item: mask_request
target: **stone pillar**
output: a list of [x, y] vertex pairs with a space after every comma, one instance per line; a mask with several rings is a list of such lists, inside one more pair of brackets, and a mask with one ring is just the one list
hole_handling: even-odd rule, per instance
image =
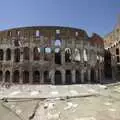
[[23, 84], [23, 71], [21, 67], [19, 70], [19, 83], [22, 84]]
[[33, 82], [33, 73], [31, 69], [30, 68], [29, 75], [29, 83], [32, 84]]
[[84, 83], [84, 70], [81, 70], [81, 82]]
[[72, 70], [72, 83], [76, 83], [75, 74], [75, 70]]
[[10, 83], [12, 84], [13, 75], [13, 71], [11, 69], [10, 78]]
[[55, 72], [56, 71], [52, 70], [49, 72], [49, 76], [52, 84], [55, 84], [54, 76]]
[[99, 69], [99, 72], [100, 82], [101, 84], [102, 78], [101, 73], [101, 69]]
[[45, 72], [41, 71], [40, 82], [42, 84], [44, 84], [44, 73]]
[[91, 71], [92, 70], [88, 69], [88, 82], [91, 83]]
[[65, 70], [62, 70], [61, 75], [62, 73], [62, 84], [65, 84]]
[[5, 82], [5, 71], [3, 71], [3, 82]]
[[96, 75], [96, 81], [98, 81], [98, 70], [95, 71]]
[[65, 64], [65, 52], [61, 52], [61, 63], [64, 64]]

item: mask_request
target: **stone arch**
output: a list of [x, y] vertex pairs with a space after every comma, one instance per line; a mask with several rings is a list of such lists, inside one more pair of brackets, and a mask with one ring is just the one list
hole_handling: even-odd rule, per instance
[[71, 62], [71, 58], [72, 52], [70, 48], [65, 48], [65, 62]]
[[94, 68], [91, 68], [91, 82], [94, 83], [96, 82], [96, 79], [95, 74], [96, 76]]
[[11, 60], [11, 49], [9, 47], [6, 51], [6, 58], [7, 62], [9, 60]]
[[29, 72], [27, 71], [23, 71], [23, 84], [25, 84], [29, 83]]
[[55, 70], [55, 78], [54, 78], [55, 80], [55, 84], [59, 84], [57, 85], [62, 84], [62, 78], [61, 71], [57, 70], [56, 72]]
[[11, 72], [7, 71], [5, 73], [5, 82], [10, 82], [10, 73]]
[[0, 71], [0, 82], [2, 82], [3, 78], [3, 73], [4, 72]]
[[55, 48], [55, 64], [61, 64], [61, 53], [60, 48]]
[[81, 59], [80, 54], [80, 50], [76, 48], [75, 47], [74, 56], [74, 61], [79, 62], [80, 62]]
[[88, 71], [86, 69], [84, 72], [84, 83], [88, 83]]
[[45, 84], [49, 84], [51, 82], [49, 78], [49, 71], [44, 71], [44, 82]]
[[17, 70], [15, 70], [13, 74], [13, 83], [19, 83], [20, 76], [19, 75], [19, 71]]
[[38, 61], [39, 59], [40, 61], [40, 55], [39, 51], [37, 47], [34, 47], [33, 52], [33, 59]]
[[66, 70], [65, 76], [66, 82], [66, 84], [71, 84], [72, 82], [72, 75], [70, 70]]
[[14, 61], [16, 62], [20, 62], [20, 49], [18, 48], [17, 47], [14, 51]]
[[83, 52], [83, 57], [85, 62], [89, 61], [88, 60], [88, 56], [87, 49], [84, 49]]
[[40, 82], [40, 72], [37, 70], [33, 72], [33, 84], [39, 84]]
[[81, 83], [81, 75], [80, 71], [76, 70], [76, 77], [75, 75], [76, 79], [76, 83], [79, 83], [77, 84]]
[[0, 49], [0, 60], [3, 60], [4, 53], [2, 49]]
[[29, 48], [28, 47], [24, 47], [23, 52], [23, 59], [25, 60], [29, 60]]

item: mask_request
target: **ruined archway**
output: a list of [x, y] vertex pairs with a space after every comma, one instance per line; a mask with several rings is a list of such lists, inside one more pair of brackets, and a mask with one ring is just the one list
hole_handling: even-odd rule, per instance
[[62, 77], [61, 72], [57, 70], [56, 72], [55, 70], [55, 84], [59, 85], [62, 84]]
[[70, 70], [66, 70], [65, 76], [66, 80], [66, 84], [71, 84], [72, 82], [72, 78], [71, 71]]
[[44, 82], [45, 84], [49, 84], [51, 82], [49, 78], [49, 72], [48, 71], [44, 71]]
[[24, 47], [23, 52], [23, 59], [25, 60], [29, 60], [29, 48], [28, 47]]
[[4, 72], [0, 71], [0, 82], [2, 82], [3, 78], [3, 73]]
[[11, 72], [7, 71], [5, 73], [5, 82], [10, 82], [10, 73]]
[[33, 59], [37, 61], [40, 60], [40, 55], [39, 48], [35, 47], [33, 50]]
[[71, 53], [72, 55], [71, 50], [70, 48], [66, 48], [65, 51], [65, 62], [68, 62], [66, 63], [71, 62]]
[[55, 64], [61, 64], [61, 55], [60, 48], [55, 48]]
[[0, 60], [3, 60], [3, 57], [4, 53], [2, 49], [0, 49]]
[[80, 50], [76, 48], [74, 52], [74, 61], [76, 62], [80, 62], [81, 59], [80, 54]]
[[18, 48], [16, 48], [14, 52], [14, 61], [16, 62], [20, 62], [20, 49]]
[[33, 84], [39, 84], [40, 82], [40, 75], [39, 71], [34, 71], [33, 74]]
[[25, 84], [29, 83], [29, 72], [27, 71], [23, 71], [23, 84]]
[[13, 77], [13, 83], [19, 83], [19, 79], [20, 75], [19, 77], [19, 71], [17, 69], [15, 72], [14, 70]]
[[77, 69], [76, 72], [76, 77], [75, 75], [76, 79], [76, 83], [78, 84], [81, 83], [81, 74]]
[[84, 72], [84, 83], [88, 83], [88, 71], [86, 69]]
[[91, 83], [95, 83], [96, 81], [95, 75], [95, 71], [94, 68], [91, 68]]
[[11, 49], [9, 47], [6, 51], [6, 58], [7, 62], [9, 60], [11, 60]]

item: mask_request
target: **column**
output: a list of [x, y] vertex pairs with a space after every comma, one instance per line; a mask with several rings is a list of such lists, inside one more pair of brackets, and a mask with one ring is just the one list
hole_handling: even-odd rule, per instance
[[22, 84], [23, 84], [23, 71], [21, 67], [19, 70], [19, 83]]
[[64, 86], [65, 82], [65, 70], [62, 70], [61, 75], [62, 73], [62, 83]]
[[3, 82], [5, 82], [5, 71], [3, 71]]
[[55, 84], [54, 76], [55, 72], [56, 71], [52, 70], [49, 72], [49, 76], [52, 84]]
[[81, 70], [81, 82], [84, 83], [84, 70]]
[[12, 84], [13, 72], [11, 69], [10, 76], [10, 83]]
[[101, 83], [102, 78], [101, 73], [101, 69], [99, 69], [99, 71], [100, 83]]
[[[20, 48], [20, 62], [23, 62], [23, 56], [24, 52], [23, 54], [23, 48]], [[21, 55], [21, 53], [22, 53], [22, 54]]]
[[6, 62], [6, 51], [7, 50], [3, 49], [3, 62]]
[[33, 82], [33, 73], [31, 69], [30, 68], [29, 75], [29, 83], [32, 84]]
[[42, 70], [40, 73], [40, 83], [43, 84], [44, 84], [44, 72]]
[[75, 70], [72, 70], [72, 83], [76, 83], [75, 74]]
[[98, 70], [95, 71], [96, 75], [96, 81], [98, 81]]

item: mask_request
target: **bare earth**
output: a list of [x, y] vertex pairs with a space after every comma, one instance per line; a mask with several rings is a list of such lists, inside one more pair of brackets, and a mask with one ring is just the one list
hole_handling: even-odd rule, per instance
[[0, 120], [120, 120], [120, 87], [119, 83], [114, 86], [111, 86], [107, 87], [103, 85], [96, 84], [92, 85], [88, 84], [76, 85], [65, 85], [61, 86], [47, 85], [18, 85], [16, 86], [14, 85], [7, 89], [3, 87], [0, 88], [0, 99], [1, 97], [0, 106]]

